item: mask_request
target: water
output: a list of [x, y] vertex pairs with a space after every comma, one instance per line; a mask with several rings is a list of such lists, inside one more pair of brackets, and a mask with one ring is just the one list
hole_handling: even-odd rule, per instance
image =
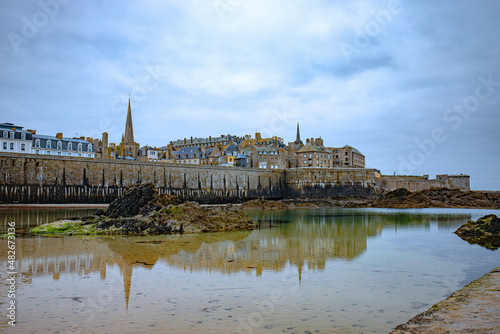
[[[7, 293], [3, 284], [0, 299], [2, 305], [0, 330], [10, 332], [113, 333], [117, 332], [230, 333], [386, 333], [500, 264], [499, 252], [468, 244], [451, 232], [464, 223], [490, 213], [500, 214], [499, 210], [433, 209], [404, 210], [389, 209], [316, 209], [285, 211], [254, 211], [249, 214], [260, 223], [260, 230], [209, 234], [138, 237], [50, 237], [19, 235], [16, 240], [18, 268], [17, 293], [17, 324], [15, 329], [5, 326]], [[26, 214], [14, 217], [0, 211], [0, 220], [3, 224], [12, 219], [25, 219]], [[7, 240], [0, 240], [1, 259], [7, 258]], [[60, 210], [55, 215], [74, 216], [75, 212]], [[47, 217], [40, 211], [35, 220], [44, 221]], [[7, 264], [2, 260], [3, 282]], [[27, 224], [17, 220], [18, 227]]]

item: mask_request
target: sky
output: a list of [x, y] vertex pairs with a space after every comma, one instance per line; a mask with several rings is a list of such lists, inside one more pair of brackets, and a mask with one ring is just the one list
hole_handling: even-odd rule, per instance
[[193, 137], [218, 136], [222, 134], [278, 136], [289, 142], [295, 140], [296, 124], [300, 122], [301, 139], [322, 137], [328, 147], [353, 146], [366, 156], [366, 167], [380, 169], [383, 175], [466, 174], [471, 176], [471, 189], [500, 191], [500, 22], [500, 0], [425, 1], [237, 0], [147, 1], [59, 0], [15, 1], [1, 0], [0, 25], [0, 122], [10, 122], [49, 136], [61, 132], [67, 137], [82, 136], [98, 138], [107, 131], [111, 142], [119, 143], [124, 130], [129, 96], [131, 101], [135, 139], [139, 144], [161, 147], [174, 140]]

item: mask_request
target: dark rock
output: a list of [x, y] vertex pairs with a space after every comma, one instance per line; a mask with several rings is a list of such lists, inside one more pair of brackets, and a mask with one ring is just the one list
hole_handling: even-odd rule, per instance
[[95, 213], [95, 216], [103, 216], [105, 215], [105, 211], [101, 209], [97, 209]]
[[500, 248], [500, 219], [495, 215], [491, 214], [483, 217], [475, 221], [470, 221], [462, 226], [454, 232], [462, 238], [472, 244], [478, 244], [484, 247], [491, 249], [495, 249]]
[[120, 217], [132, 217], [138, 214], [142, 211], [144, 213], [147, 209], [143, 209], [149, 205], [152, 208], [157, 208], [155, 204], [149, 203], [158, 199], [159, 195], [156, 189], [152, 183], [147, 183], [145, 184], [140, 184], [132, 187], [126, 190], [122, 197], [115, 199], [108, 207], [106, 211], [106, 216], [115, 218]]

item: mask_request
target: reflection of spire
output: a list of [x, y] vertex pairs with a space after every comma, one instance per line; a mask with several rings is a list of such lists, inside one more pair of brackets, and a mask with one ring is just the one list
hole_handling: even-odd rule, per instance
[[123, 262], [122, 271], [123, 278], [124, 282], [125, 297], [126, 305], [126, 310], [128, 311], [129, 298], [130, 294], [131, 283], [133, 266], [129, 263]]

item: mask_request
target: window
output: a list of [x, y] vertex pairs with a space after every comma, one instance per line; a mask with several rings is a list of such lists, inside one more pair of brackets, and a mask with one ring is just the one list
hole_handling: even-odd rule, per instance
[[81, 157], [81, 153], [79, 153], [78, 156]]
[[49, 155], [52, 153], [49, 151], [47, 151], [46, 154]]
[[14, 135], [15, 137], [14, 132], [10, 132], [10, 138], [13, 139], [14, 139]]
[[46, 143], [46, 148], [51, 148], [51, 140], [47, 140]]
[[4, 138], [8, 138], [8, 132], [7, 131], [3, 131], [3, 136]]
[[40, 139], [36, 139], [35, 142], [35, 147], [40, 147]]
[[306, 154], [304, 154], [304, 158], [306, 158]]
[[68, 156], [71, 156], [71, 152], [70, 153], [69, 151]]
[[[82, 151], [82, 143], [78, 143], [78, 151]], [[78, 155], [81, 156], [81, 154]]]
[[26, 133], [21, 133], [21, 138], [22, 140], [26, 140]]
[[13, 150], [14, 150], [14, 143], [10, 143], [10, 149]]
[[92, 144], [88, 144], [88, 145], [87, 149], [89, 153], [90, 152], [92, 151]]
[[24, 151], [26, 150], [26, 144], [22, 143], [24, 144], [21, 144], [21, 150]]
[[39, 150], [35, 150], [35, 154], [39, 154]]
[[72, 143], [70, 142], [68, 142], [68, 148], [66, 149], [71, 150], [72, 150]]
[[3, 149], [6, 150], [7, 150], [7, 142], [3, 142]]
[[61, 156], [62, 154], [62, 152], [58, 152], [58, 156]]
[[62, 149], [62, 143], [63, 142], [59, 141], [57, 143], [57, 149]]

